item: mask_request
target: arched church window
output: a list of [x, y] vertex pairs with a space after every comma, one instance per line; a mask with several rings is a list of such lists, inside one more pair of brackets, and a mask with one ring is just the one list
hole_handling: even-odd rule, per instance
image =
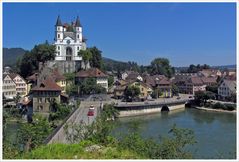
[[78, 40], [79, 38], [79, 33], [77, 36]]
[[60, 34], [59, 33], [57, 37], [60, 38]]

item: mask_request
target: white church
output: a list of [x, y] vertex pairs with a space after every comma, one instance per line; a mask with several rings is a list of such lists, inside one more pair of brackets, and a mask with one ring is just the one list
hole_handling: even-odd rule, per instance
[[77, 16], [76, 21], [71, 23], [72, 24], [64, 23], [64, 25], [61, 21], [60, 16], [58, 16], [55, 27], [55, 36], [54, 43], [53, 43], [56, 47], [56, 51], [55, 60], [54, 62], [58, 68], [61, 72], [61, 73], [65, 73], [79, 71], [80, 67], [84, 67], [82, 60], [82, 57], [78, 56], [78, 52], [81, 50], [85, 50], [86, 48], [86, 39], [83, 37], [82, 32], [82, 27], [80, 21], [79, 16]]

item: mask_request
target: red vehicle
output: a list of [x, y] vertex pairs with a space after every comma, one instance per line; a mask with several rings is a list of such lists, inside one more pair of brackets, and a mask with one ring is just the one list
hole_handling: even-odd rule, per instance
[[94, 116], [94, 110], [90, 110], [92, 109], [89, 110], [87, 115], [90, 116]]

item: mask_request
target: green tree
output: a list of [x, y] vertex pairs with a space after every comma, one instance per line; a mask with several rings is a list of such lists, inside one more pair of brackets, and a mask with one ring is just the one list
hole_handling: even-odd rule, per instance
[[169, 132], [169, 134], [171, 134], [174, 136], [172, 137], [164, 137], [161, 139], [160, 148], [157, 152], [156, 150], [156, 155], [153, 156], [155, 157], [165, 159], [192, 159], [193, 157], [191, 153], [185, 149], [186, 146], [195, 144], [196, 142], [194, 135], [194, 133], [192, 130], [188, 129], [177, 128], [175, 124]]
[[75, 80], [75, 78], [76, 74], [74, 73], [65, 73], [64, 76], [66, 78], [66, 82], [69, 83], [70, 83], [74, 84]]
[[95, 47], [87, 48], [90, 52], [91, 52], [92, 56], [90, 60], [89, 59], [90, 63], [90, 66], [96, 68], [102, 69], [102, 63], [103, 65], [102, 60], [102, 51], [100, 51], [97, 47], [93, 46]]
[[133, 86], [135, 85], [131, 86], [128, 86], [125, 91], [124, 94], [126, 100], [129, 101], [134, 100], [136, 96], [137, 97], [138, 97], [140, 93], [140, 88], [137, 86]]
[[195, 66], [196, 65], [191, 64], [188, 69], [187, 72], [190, 73], [194, 73], [198, 72], [198, 68], [200, 68], [200, 64], [199, 67]]
[[101, 115], [106, 117], [106, 119], [113, 119], [119, 116], [119, 111], [118, 110], [114, 108], [114, 104], [104, 104], [103, 110], [102, 114], [104, 115]]
[[80, 81], [79, 87], [80, 87], [81, 94], [93, 94], [106, 93], [106, 89], [101, 86], [100, 85], [96, 83], [96, 79], [94, 78], [88, 78], [84, 79], [81, 83]]
[[207, 100], [211, 99], [215, 99], [215, 94], [213, 92], [207, 91], [203, 92], [205, 91], [199, 91], [195, 93], [195, 100], [199, 102], [199, 104], [201, 104], [205, 105], [207, 102]]
[[187, 70], [188, 73], [196, 73], [204, 69], [210, 69], [210, 66], [206, 64], [202, 65], [198, 64], [197, 66], [192, 64], [191, 64]]
[[55, 57], [55, 50], [56, 50], [54, 45], [49, 45], [48, 43], [44, 43], [44, 44], [35, 45], [33, 49], [29, 52], [28, 50], [23, 56], [22, 59], [18, 61], [17, 65], [18, 67], [16, 68], [20, 69], [20, 73], [24, 78], [32, 74], [34, 70], [35, 71], [38, 70], [39, 64], [39, 62], [43, 62], [43, 63], [49, 60], [53, 60]]
[[171, 67], [170, 64], [169, 60], [165, 58], [158, 58], [154, 59], [151, 63], [151, 74], [153, 75], [157, 74], [164, 75], [168, 77], [171, 77], [172, 76], [174, 72], [174, 68]]
[[81, 56], [83, 61], [84, 61], [85, 69], [87, 68], [87, 65], [92, 58], [92, 54], [90, 50], [88, 49], [84, 50], [80, 50], [78, 53], [79, 56]]
[[66, 105], [60, 104], [56, 104], [57, 108], [56, 111], [52, 111], [50, 114], [48, 119], [50, 120], [48, 121], [61, 120], [63, 119], [71, 112], [72, 108], [72, 107]]
[[179, 91], [179, 89], [174, 83], [172, 86], [172, 94], [174, 95], [178, 95]]
[[109, 76], [108, 79], [108, 86], [109, 88], [113, 86], [114, 81], [114, 77], [113, 76]]
[[16, 105], [18, 104], [21, 98], [20, 94], [18, 93], [17, 93], [15, 98], [14, 96], [14, 101]]
[[206, 87], [206, 91], [208, 91], [212, 92], [216, 94], [218, 94], [218, 85], [211, 85], [213, 86], [208, 86]]
[[79, 86], [78, 86], [74, 84], [68, 84], [66, 87], [66, 93], [70, 96], [72, 96], [78, 94], [78, 92]]
[[42, 145], [47, 136], [49, 135], [52, 130], [52, 129], [47, 119], [41, 116], [34, 116], [34, 122], [32, 123], [22, 123], [20, 128], [17, 132], [17, 140], [19, 145], [23, 145], [25, 149], [23, 150], [27, 151], [31, 151], [30, 150], [39, 146]]

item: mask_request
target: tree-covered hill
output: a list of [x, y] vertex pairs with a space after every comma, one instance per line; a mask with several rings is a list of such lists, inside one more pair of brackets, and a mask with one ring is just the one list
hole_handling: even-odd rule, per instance
[[25, 53], [27, 51], [21, 48], [3, 48], [3, 66], [13, 66], [15, 65], [18, 58], [23, 56]]
[[[3, 48], [3, 66], [15, 66], [18, 58], [23, 56], [25, 53], [27, 51], [21, 48]], [[118, 61], [111, 59], [103, 57], [102, 56], [103, 68], [108, 71], [113, 71], [111, 70], [117, 71], [117, 69], [121, 69], [119, 70], [122, 71], [129, 70], [132, 65], [127, 62]]]

